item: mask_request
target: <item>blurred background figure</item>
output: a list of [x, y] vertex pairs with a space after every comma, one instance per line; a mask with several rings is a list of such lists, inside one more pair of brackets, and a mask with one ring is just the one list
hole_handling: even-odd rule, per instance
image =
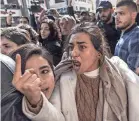
[[19, 24], [29, 24], [29, 20], [28, 17], [22, 16], [21, 16], [19, 20]]
[[23, 95], [15, 89], [13, 85], [12, 84], [13, 76], [15, 69], [15, 62], [9, 57], [5, 55], [1, 54], [0, 53], [0, 58], [1, 68], [2, 72], [1, 70], [1, 86], [2, 84], [1, 89], [1, 119], [3, 121], [32, 121], [30, 120], [23, 114], [22, 109], [22, 101]]
[[108, 41], [108, 43], [110, 47], [112, 54], [114, 54], [116, 44], [120, 37], [120, 33], [117, 29], [116, 31], [115, 24], [115, 19], [113, 15], [113, 11], [114, 13], [112, 6], [112, 4], [108, 1], [101, 1], [97, 9], [98, 16], [97, 18], [99, 19], [97, 23], [97, 24], [99, 27], [100, 28], [104, 30], [104, 32], [105, 36]]
[[48, 17], [50, 15], [56, 18], [56, 19], [62, 17], [62, 15], [60, 15], [58, 11], [54, 8], [52, 8], [47, 11]]
[[0, 43], [1, 53], [7, 55], [14, 50], [18, 48], [18, 46], [31, 42], [31, 40], [29, 40], [29, 39], [25, 34], [23, 31], [24, 31], [24, 30], [14, 27], [8, 27], [10, 28], [5, 28], [1, 30], [0, 35], [1, 39]]
[[89, 22], [90, 20], [90, 16], [88, 11], [82, 11], [80, 15], [80, 22]]
[[40, 25], [40, 30], [39, 32], [40, 36], [39, 41], [42, 45], [44, 47], [53, 55], [53, 61], [55, 66], [60, 62], [62, 54], [61, 42], [59, 38], [58, 31], [55, 23], [51, 20], [46, 20], [48, 21], [43, 21]]
[[97, 22], [96, 19], [96, 14], [93, 12], [91, 12], [90, 15], [90, 22], [92, 22], [96, 23]]
[[35, 44], [39, 44], [38, 37], [39, 39], [39, 35], [30, 25], [26, 24], [20, 24], [16, 26], [19, 27], [17, 28], [23, 29], [27, 31], [30, 39], [32, 43], [33, 42]]
[[65, 15], [64, 16], [60, 18], [59, 22], [59, 26], [62, 36], [62, 48], [64, 51], [64, 45], [68, 36], [70, 33], [72, 28], [75, 26], [76, 22], [76, 21], [73, 16]]
[[12, 12], [10, 12], [12, 11], [8, 12], [8, 16], [6, 18], [6, 27], [11, 27], [12, 25]]

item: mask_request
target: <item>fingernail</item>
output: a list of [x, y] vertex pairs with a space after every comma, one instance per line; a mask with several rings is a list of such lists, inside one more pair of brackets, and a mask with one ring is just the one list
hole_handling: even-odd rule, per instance
[[16, 54], [16, 60], [18, 58], [18, 54]]
[[16, 60], [20, 55], [21, 54], [16, 54]]
[[37, 77], [37, 75], [35, 74], [33, 74], [32, 77]]
[[25, 73], [29, 73], [29, 70], [25, 70]]

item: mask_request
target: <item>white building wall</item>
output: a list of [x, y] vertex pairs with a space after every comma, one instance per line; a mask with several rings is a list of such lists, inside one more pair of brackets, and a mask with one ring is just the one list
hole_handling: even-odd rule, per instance
[[91, 0], [73, 0], [73, 6], [75, 11], [84, 11], [82, 10], [92, 11], [92, 4]]
[[53, 8], [58, 8], [56, 9], [61, 8], [67, 7], [67, 3], [66, 0], [64, 0], [64, 2], [59, 3], [55, 3], [55, 0], [50, 0], [50, 7]]
[[[7, 10], [6, 12], [4, 7], [4, 9], [0, 8], [0, 13], [1, 11], [0, 17], [7, 17], [9, 12], [11, 11], [12, 12], [12, 16], [15, 17], [21, 16], [22, 14], [21, 15], [21, 10], [19, 9], [7, 9]], [[4, 1], [4, 5], [8, 5], [7, 0], [2, 0]], [[19, 2], [20, 3], [20, 0], [18, 0], [18, 4]], [[19, 5], [20, 5], [20, 4], [19, 4]]]
[[[90, 0], [72, 0], [72, 5], [75, 11], [79, 11], [85, 9], [83, 10], [92, 11], [92, 1]], [[55, 0], [50, 0], [50, 7], [53, 8], [59, 9], [60, 8], [67, 8], [67, 0], [66, 0], [63, 2], [59, 3], [55, 3]]]

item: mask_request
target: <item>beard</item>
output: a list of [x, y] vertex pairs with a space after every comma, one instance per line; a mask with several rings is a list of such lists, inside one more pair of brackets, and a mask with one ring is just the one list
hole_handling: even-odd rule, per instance
[[110, 20], [112, 15], [111, 14], [110, 12], [108, 15], [109, 16], [101, 16], [107, 18], [105, 19], [100, 19], [105, 23], [106, 23]]
[[123, 25], [118, 27], [117, 25], [116, 28], [116, 29], [122, 31], [120, 30], [124, 30], [127, 29], [130, 25], [131, 27], [131, 22], [129, 22]]

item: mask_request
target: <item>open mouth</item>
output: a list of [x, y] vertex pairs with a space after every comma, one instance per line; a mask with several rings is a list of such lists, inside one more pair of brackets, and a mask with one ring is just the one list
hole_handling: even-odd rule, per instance
[[77, 72], [80, 68], [81, 64], [79, 61], [75, 60], [73, 60], [73, 67]]

